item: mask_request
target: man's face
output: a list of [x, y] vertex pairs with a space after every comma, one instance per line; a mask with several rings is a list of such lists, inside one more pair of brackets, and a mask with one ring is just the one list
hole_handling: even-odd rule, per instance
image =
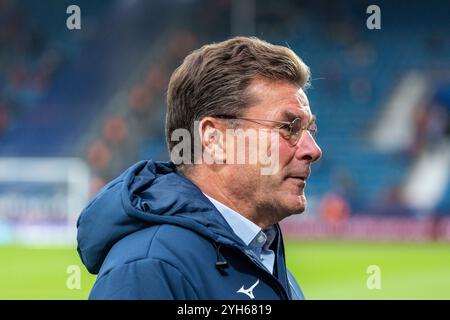
[[[234, 182], [232, 187], [235, 195], [239, 194], [240, 201], [249, 201], [258, 212], [267, 216], [267, 222], [275, 223], [290, 215], [303, 212], [306, 207], [305, 186], [311, 171], [311, 164], [321, 157], [321, 150], [307, 129], [300, 132], [300, 138], [296, 144], [289, 142], [286, 136], [286, 130], [280, 129], [280, 134], [276, 136], [279, 142], [279, 152], [278, 156], [279, 162], [278, 170], [270, 175], [261, 175], [261, 164], [249, 164], [234, 167], [233, 176]], [[298, 116], [306, 127], [312, 116], [307, 97], [303, 90], [295, 85], [285, 82], [277, 82], [265, 80], [256, 80], [247, 88], [256, 101], [241, 115], [246, 118], [261, 119], [290, 122]], [[267, 122], [242, 121], [240, 125], [243, 129], [264, 130], [277, 128], [278, 124]]]

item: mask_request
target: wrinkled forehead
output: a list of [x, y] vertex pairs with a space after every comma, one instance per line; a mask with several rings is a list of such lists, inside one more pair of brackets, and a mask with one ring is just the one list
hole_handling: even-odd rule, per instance
[[296, 118], [301, 118], [307, 121], [311, 120], [313, 117], [310, 107], [308, 98], [302, 88], [295, 87], [291, 90], [287, 90], [284, 95], [279, 97], [280, 98], [277, 103], [272, 106], [272, 113], [277, 116], [282, 118], [282, 120], [292, 121]]
[[303, 90], [304, 89], [300, 88], [296, 91], [295, 95], [295, 99], [296, 98], [299, 105], [300, 106], [307, 107], [309, 110], [309, 102], [308, 98], [306, 94]]
[[270, 81], [254, 81], [249, 88], [249, 91], [254, 99], [251, 110], [254, 107], [259, 107], [258, 109], [264, 110], [270, 113], [279, 113], [288, 110], [293, 113], [311, 114], [311, 112], [308, 99], [303, 89], [292, 83], [277, 81], [278, 82]]

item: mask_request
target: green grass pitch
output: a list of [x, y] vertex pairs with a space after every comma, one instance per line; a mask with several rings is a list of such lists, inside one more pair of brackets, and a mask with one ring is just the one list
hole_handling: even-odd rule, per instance
[[[286, 241], [287, 264], [298, 280], [307, 299], [450, 299], [450, 243], [360, 243], [333, 241], [326, 242], [298, 241]], [[33, 248], [17, 246], [0, 246], [0, 299], [86, 299], [95, 280], [84, 268], [74, 248]], [[367, 286], [368, 276], [367, 269], [371, 264], [379, 267], [381, 288], [369, 290]], [[73, 274], [73, 269], [67, 268], [72, 265], [80, 267], [81, 289], [67, 287], [67, 282]]]

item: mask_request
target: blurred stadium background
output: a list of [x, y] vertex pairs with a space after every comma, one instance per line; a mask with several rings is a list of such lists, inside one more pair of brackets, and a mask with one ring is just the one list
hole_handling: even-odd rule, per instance
[[[323, 158], [314, 167], [307, 191], [309, 206], [307, 213], [286, 219], [282, 224], [287, 240], [288, 261], [308, 299], [450, 299], [450, 3], [446, 1], [313, 1], [153, 0], [66, 1], [0, 0], [0, 299], [86, 299], [95, 277], [86, 273], [75, 251], [75, 222], [81, 209], [95, 192], [124, 169], [139, 159], [168, 160], [164, 132], [165, 90], [171, 73], [189, 51], [211, 41], [219, 41], [234, 35], [256, 35], [270, 42], [287, 45], [299, 54], [312, 69], [312, 86], [308, 92], [313, 112], [318, 115], [319, 133], [318, 142], [324, 151]], [[376, 3], [381, 9], [381, 30], [368, 30], [366, 7]], [[81, 8], [81, 30], [68, 30], [66, 8], [75, 3]], [[366, 285], [370, 265], [378, 266], [381, 273], [381, 289], [371, 291]], [[81, 289], [71, 289], [67, 285], [73, 265], [81, 269]]]

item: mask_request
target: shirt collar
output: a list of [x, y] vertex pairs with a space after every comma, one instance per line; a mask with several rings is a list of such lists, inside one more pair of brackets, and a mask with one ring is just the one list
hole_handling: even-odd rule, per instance
[[274, 226], [272, 226], [267, 229], [263, 231], [260, 227], [242, 215], [225, 205], [211, 197], [205, 194], [205, 195], [213, 204], [222, 215], [231, 228], [234, 232], [247, 246], [251, 247], [268, 249], [273, 241], [276, 234], [276, 230]]

